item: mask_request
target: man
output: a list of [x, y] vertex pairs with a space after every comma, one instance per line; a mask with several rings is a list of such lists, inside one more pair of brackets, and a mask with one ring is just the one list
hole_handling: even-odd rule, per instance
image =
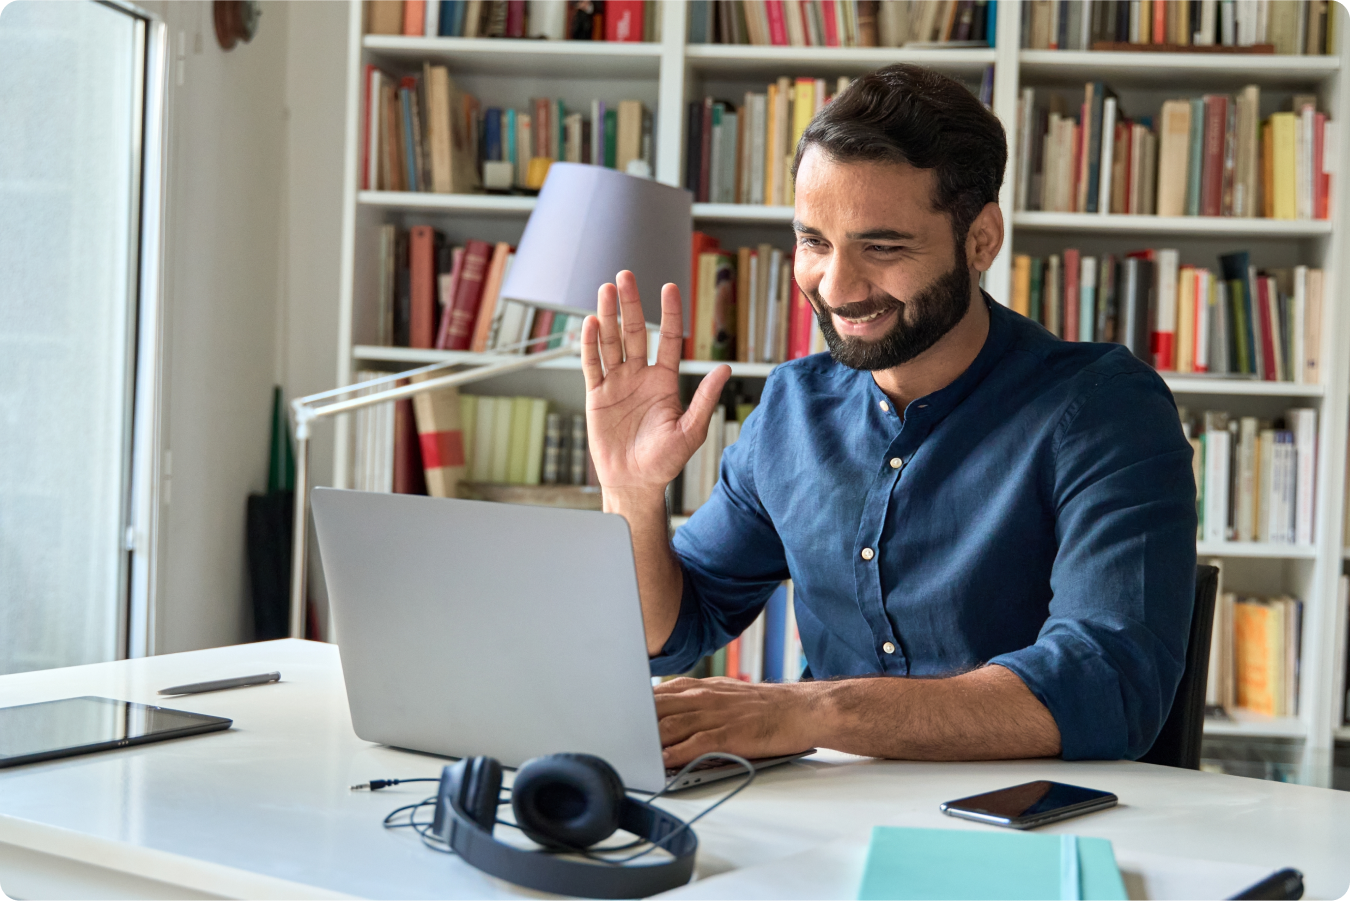
[[870, 756], [923, 759], [1134, 758], [1148, 750], [1170, 708], [1181, 675], [1193, 593], [1196, 523], [1191, 458], [1170, 393], [1158, 375], [1119, 345], [1066, 343], [985, 296], [976, 284], [1003, 244], [998, 195], [1007, 156], [1002, 126], [959, 83], [917, 67], [896, 65], [862, 77], [818, 114], [802, 138], [795, 163], [795, 279], [814, 307], [831, 352], [779, 366], [724, 460], [715, 494], [669, 542], [663, 493], [701, 442], [730, 370], [721, 366], [703, 379], [686, 413], [677, 394], [681, 304], [675, 286], [665, 285], [658, 361], [648, 367], [641, 313], [631, 273], [600, 289], [598, 319], [587, 319], [582, 338], [590, 443], [607, 510], [625, 515], [631, 527], [652, 672], [677, 673], [742, 632], [781, 579], [794, 579], [798, 628], [812, 681], [751, 685], [728, 679], [674, 680], [656, 688], [666, 763], [677, 766], [709, 750], [762, 758], [819, 746]]

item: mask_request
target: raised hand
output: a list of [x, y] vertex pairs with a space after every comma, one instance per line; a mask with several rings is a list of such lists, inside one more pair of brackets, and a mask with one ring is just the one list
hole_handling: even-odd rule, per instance
[[682, 338], [682, 317], [679, 290], [673, 283], [664, 285], [661, 296], [662, 318], [656, 361], [650, 365], [647, 360], [647, 333], [635, 279], [630, 271], [619, 272], [615, 283], [600, 287], [596, 315], [586, 319], [581, 333], [581, 359], [587, 392], [586, 409], [589, 446], [605, 496], [638, 498], [663, 493], [704, 440], [714, 408], [731, 372], [728, 366], [718, 367], [703, 379], [686, 412], [679, 398], [678, 371]]

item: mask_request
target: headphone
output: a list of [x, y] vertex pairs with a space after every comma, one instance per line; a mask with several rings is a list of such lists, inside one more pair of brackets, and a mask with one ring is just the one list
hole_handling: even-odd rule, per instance
[[[502, 781], [502, 765], [492, 757], [470, 757], [443, 768], [430, 833], [455, 851], [467, 863], [487, 873], [525, 887], [554, 893], [599, 898], [640, 898], [686, 884], [692, 876], [697, 839], [692, 829], [678, 818], [647, 803], [628, 798], [618, 773], [603, 759], [589, 754], [561, 753], [530, 759], [519, 768], [510, 794], [516, 824], [526, 836], [547, 849], [546, 853], [518, 848], [496, 840], [493, 835]], [[584, 862], [565, 858], [548, 851], [581, 853], [621, 829], [671, 853], [669, 861], [630, 867], [617, 866], [621, 861]]]

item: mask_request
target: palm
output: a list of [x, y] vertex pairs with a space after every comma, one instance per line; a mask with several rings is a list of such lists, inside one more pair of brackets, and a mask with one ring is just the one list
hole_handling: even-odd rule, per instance
[[[646, 330], [633, 276], [621, 272], [617, 288], [608, 285], [601, 289], [596, 323], [588, 321], [583, 333], [583, 371], [586, 377], [588, 441], [601, 485], [610, 490], [661, 490], [676, 477], [704, 438], [716, 401], [730, 369], [721, 367], [705, 378], [687, 412], [680, 402], [678, 381], [680, 305], [678, 290], [669, 284], [662, 293], [662, 334], [655, 364], [648, 364]], [[625, 327], [620, 331], [615, 296], [624, 310]]]

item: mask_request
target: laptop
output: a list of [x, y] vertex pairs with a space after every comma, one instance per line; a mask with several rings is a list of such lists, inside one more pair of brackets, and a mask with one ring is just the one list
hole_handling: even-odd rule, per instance
[[[653, 793], [665, 787], [669, 775], [663, 763], [629, 530], [623, 517], [599, 512], [318, 488], [312, 492], [312, 508], [354, 730], [364, 740], [453, 758], [486, 754], [513, 768], [533, 757], [558, 752], [590, 753], [609, 761], [629, 789]], [[731, 762], [707, 761], [670, 790], [742, 774], [745, 769]], [[754, 762], [758, 769], [804, 756], [809, 752]]]

